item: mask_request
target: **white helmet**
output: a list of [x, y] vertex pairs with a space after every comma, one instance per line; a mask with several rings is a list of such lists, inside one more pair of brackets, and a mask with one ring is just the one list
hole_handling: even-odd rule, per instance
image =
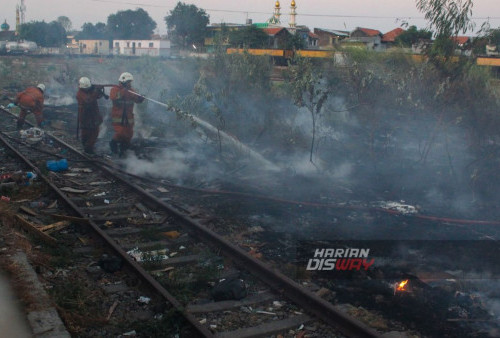
[[37, 85], [37, 89], [38, 88], [43, 92], [45, 92], [46, 87], [45, 86], [45, 85], [41, 83]]
[[89, 78], [87, 77], [83, 77], [79, 79], [79, 88], [84, 89], [90, 88], [91, 86], [91, 82]]
[[132, 74], [128, 73], [129, 72], [125, 72], [120, 75], [119, 80], [120, 83], [124, 83], [128, 81], [133, 81], [133, 77]]

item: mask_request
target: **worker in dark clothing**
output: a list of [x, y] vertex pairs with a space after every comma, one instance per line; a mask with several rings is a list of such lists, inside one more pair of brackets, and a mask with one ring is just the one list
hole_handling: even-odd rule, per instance
[[22, 129], [26, 117], [29, 112], [33, 112], [38, 127], [42, 127], [44, 125], [43, 112], [45, 84], [38, 84], [37, 87], [30, 87], [22, 92], [18, 93], [14, 104], [18, 106], [21, 110], [18, 118], [17, 125], [18, 130]]
[[126, 150], [129, 149], [131, 140], [133, 136], [134, 119], [134, 115], [133, 111], [134, 107], [134, 103], [139, 103], [143, 102], [145, 98], [143, 96], [133, 93], [134, 91], [131, 86], [133, 79], [132, 74], [125, 72], [119, 76], [119, 85], [112, 87], [110, 91], [110, 97], [113, 103], [111, 115], [112, 123], [115, 133], [110, 143], [110, 148], [113, 153], [123, 156]]
[[102, 97], [109, 98], [104, 92], [104, 87], [102, 86], [92, 85], [90, 79], [86, 77], [82, 77], [79, 81], [79, 89], [76, 95], [76, 97], [78, 104], [78, 116], [77, 137], [80, 130], [81, 133], [81, 141], [85, 152], [89, 154], [94, 154], [94, 148], [99, 132], [99, 128], [103, 120], [98, 108], [97, 100]]

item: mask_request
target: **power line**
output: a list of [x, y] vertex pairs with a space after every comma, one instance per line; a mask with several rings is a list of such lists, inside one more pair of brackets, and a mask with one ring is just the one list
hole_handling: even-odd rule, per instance
[[[422, 20], [426, 17], [404, 16], [386, 16], [364, 15], [343, 15], [325, 14], [303, 13], [298, 13], [299, 16], [316, 17], [339, 18], [355, 18], [378, 19], [395, 19]], [[132, 5], [142, 7], [149, 7], [162, 8], [173, 9], [173, 6], [129, 2], [128, 1], [106, 0], [90, 0], [88, 1], [107, 3], [113, 3], [127, 5]], [[213, 9], [207, 9], [199, 8], [209, 12], [237, 13], [240, 14], [263, 14], [267, 15], [273, 14], [270, 12], [249, 11], [239, 10]], [[471, 17], [472, 20], [496, 20], [500, 19], [498, 15], [497, 17]]]

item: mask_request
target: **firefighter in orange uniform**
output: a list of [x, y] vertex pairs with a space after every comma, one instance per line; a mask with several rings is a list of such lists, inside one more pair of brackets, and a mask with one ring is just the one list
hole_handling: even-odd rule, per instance
[[25, 121], [26, 116], [30, 111], [34, 114], [38, 128], [44, 126], [43, 116], [42, 109], [43, 111], [45, 84], [38, 84], [37, 87], [28, 87], [25, 91], [18, 93], [15, 102], [15, 104], [21, 108], [17, 123], [17, 130], [22, 129]]
[[143, 102], [145, 98], [143, 96], [130, 92], [134, 91], [131, 86], [131, 82], [133, 81], [133, 77], [130, 73], [126, 72], [119, 75], [119, 86], [113, 86], [110, 91], [110, 97], [113, 103], [111, 115], [112, 123], [115, 133], [110, 143], [110, 148], [113, 153], [123, 156], [126, 150], [130, 147], [130, 143], [133, 136], [134, 119], [134, 115], [133, 111], [134, 107], [134, 103], [139, 103]]
[[103, 120], [98, 108], [97, 100], [102, 97], [109, 98], [104, 92], [104, 87], [100, 86], [92, 85], [90, 79], [86, 77], [82, 77], [79, 81], [79, 89], [76, 95], [76, 97], [78, 104], [78, 118], [77, 137], [80, 130], [81, 132], [81, 141], [85, 152], [89, 154], [94, 154], [94, 148], [99, 132], [99, 127]]

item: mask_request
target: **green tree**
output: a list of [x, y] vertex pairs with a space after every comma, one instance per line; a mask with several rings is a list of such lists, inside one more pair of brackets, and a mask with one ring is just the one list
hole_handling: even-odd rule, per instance
[[428, 30], [424, 29], [417, 30], [417, 27], [412, 25], [407, 30], [396, 37], [395, 42], [400, 45], [404, 47], [411, 47], [415, 43], [422, 39], [428, 40], [432, 38], [432, 32]]
[[473, 0], [417, 0], [417, 9], [424, 13], [427, 20], [429, 20], [431, 29], [435, 31], [436, 36], [445, 36], [449, 37], [458, 35], [460, 32], [464, 33], [474, 28], [474, 24], [471, 20], [472, 14]]
[[206, 35], [206, 27], [209, 22], [209, 17], [203, 9], [200, 9], [194, 5], [188, 5], [184, 3], [178, 2], [175, 8], [165, 18], [165, 20], [168, 30], [173, 42], [185, 48], [192, 45], [203, 41]]
[[289, 66], [290, 77], [289, 84], [291, 87], [293, 98], [296, 106], [301, 107], [305, 107], [311, 115], [312, 123], [312, 135], [310, 147], [310, 162], [313, 163], [313, 157], [316, 141], [316, 136], [318, 119], [324, 104], [328, 97], [329, 93], [328, 87], [326, 82], [323, 78], [323, 75], [310, 59], [306, 58], [296, 57]]
[[306, 47], [306, 43], [305, 41], [300, 35], [296, 34], [292, 34], [288, 36], [287, 36], [284, 47], [285, 49], [296, 50], [304, 49]]
[[251, 25], [245, 27], [242, 29], [234, 30], [229, 32], [229, 39], [230, 45], [234, 47], [245, 48], [265, 48], [268, 43], [268, 36], [263, 30], [256, 27], [256, 26]]
[[487, 37], [489, 44], [498, 46], [499, 44], [500, 46], [500, 28], [496, 28], [498, 29], [490, 29], [486, 37]]
[[76, 39], [80, 40], [83, 39], [108, 39], [109, 37], [109, 33], [108, 35], [106, 24], [101, 22], [99, 22], [95, 24], [95, 25], [91, 23], [84, 23], [82, 26], [82, 31], [80, 32], [76, 35]]
[[59, 22], [55, 21], [48, 23], [41, 21], [34, 21], [29, 23], [23, 24], [20, 26], [20, 30], [19, 34], [20, 38], [25, 40], [34, 41], [38, 45], [44, 47], [59, 47], [66, 43], [66, 31]]
[[453, 55], [456, 45], [457, 44], [449, 39], [461, 33], [465, 33], [475, 27], [474, 23], [471, 19], [472, 15], [473, 0], [417, 0], [417, 9], [424, 13], [426, 18], [429, 22], [430, 29], [434, 30], [436, 39], [434, 44], [428, 53], [432, 57], [444, 57], [447, 59]]
[[59, 16], [56, 21], [60, 23], [61, 25], [66, 31], [67, 32], [71, 31], [72, 27], [72, 23], [70, 19], [66, 16]]
[[107, 21], [107, 29], [111, 39], [150, 39], [152, 34], [157, 25], [155, 21], [150, 17], [148, 13], [141, 8], [134, 10], [119, 11], [115, 14], [109, 15]]

